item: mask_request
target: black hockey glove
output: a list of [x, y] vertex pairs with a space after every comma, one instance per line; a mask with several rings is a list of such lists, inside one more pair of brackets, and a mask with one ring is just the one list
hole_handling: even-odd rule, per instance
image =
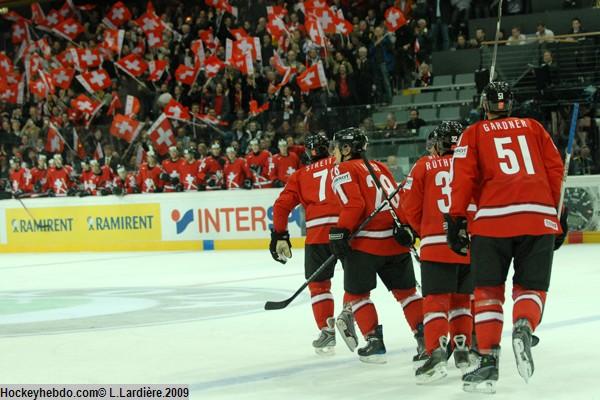
[[34, 188], [34, 192], [36, 193], [40, 193], [42, 189], [42, 185], [40, 181], [39, 181], [35, 183], [33, 187]]
[[13, 193], [13, 197], [16, 199], [20, 198], [24, 193], [22, 190], [18, 190], [14, 192]]
[[157, 187], [154, 189], [154, 193], [162, 193], [163, 191], [163, 187]]
[[118, 196], [124, 195], [123, 194], [123, 188], [117, 186], [113, 189], [113, 193]]
[[170, 183], [174, 185], [178, 185], [180, 182], [180, 178], [178, 176], [174, 176], [170, 178]]
[[136, 186], [132, 188], [133, 193], [137, 194], [141, 193], [141, 189], [137, 186]]
[[280, 233], [271, 230], [271, 239], [269, 247], [270, 252], [274, 260], [283, 264], [285, 264], [288, 259], [292, 257], [291, 247], [289, 232], [287, 231]]
[[332, 253], [340, 260], [346, 257], [350, 253], [351, 249], [349, 242], [349, 238], [350, 234], [349, 230], [343, 228], [331, 227], [329, 233], [329, 246]]
[[450, 248], [456, 253], [463, 256], [467, 255], [470, 244], [470, 240], [467, 229], [467, 221], [465, 217], [459, 217], [453, 218], [448, 214], [444, 214], [445, 223], [444, 226], [447, 236], [447, 241]]
[[83, 191], [80, 191], [76, 194], [80, 197], [84, 197], [92, 195], [91, 194], [90, 192], [86, 190], [81, 190]]
[[55, 192], [51, 189], [50, 188], [47, 192], [47, 197], [55, 197]]
[[249, 190], [253, 188], [253, 183], [251, 179], [245, 179], [243, 183], [243, 188], [247, 190]]
[[102, 188], [101, 190], [100, 188], [100, 193], [102, 196], [106, 196], [112, 194], [111, 190], [108, 188]]
[[77, 189], [74, 187], [72, 187], [67, 190], [67, 196], [72, 197], [72, 196], [76, 196], [77, 194]]
[[184, 188], [182, 184], [178, 183], [177, 182], [175, 189], [176, 192], [183, 192], [184, 190]]
[[206, 189], [206, 185], [201, 183], [198, 186], [198, 191], [205, 191]]
[[159, 179], [163, 180], [161, 181], [165, 181], [169, 182], [171, 178], [170, 177], [168, 174], [163, 172], [159, 175]]
[[554, 251], [558, 250], [563, 244], [567, 236], [569, 230], [568, 223], [568, 210], [565, 206], [561, 214], [560, 223], [562, 229], [562, 233], [555, 236]]
[[284, 186], [283, 182], [277, 179], [273, 181], [272, 186], [275, 188], [280, 188]]
[[396, 241], [401, 245], [408, 248], [412, 247], [415, 243], [416, 239], [416, 235], [412, 228], [407, 224], [403, 224], [399, 226], [394, 225], [393, 233]]

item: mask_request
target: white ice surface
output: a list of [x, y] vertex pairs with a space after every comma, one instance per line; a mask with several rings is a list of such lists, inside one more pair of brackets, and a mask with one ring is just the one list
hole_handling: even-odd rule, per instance
[[[267, 251], [24, 255], [0, 255], [0, 383], [189, 383], [193, 399], [311, 399], [474, 399], [491, 397], [463, 393], [458, 371], [453, 369], [446, 380], [433, 386], [422, 387], [415, 384], [411, 361], [415, 344], [399, 306], [381, 284], [373, 293], [388, 350], [388, 363], [384, 365], [364, 365], [339, 340], [336, 355], [329, 359], [314, 355], [311, 343], [317, 333], [306, 292], [286, 309], [279, 311], [263, 311], [264, 300], [285, 300], [303, 281], [303, 252], [295, 249], [293, 258], [285, 267], [272, 261]], [[501, 360], [500, 379], [494, 399], [599, 399], [597, 362], [600, 357], [600, 245], [570, 245], [556, 252], [551, 286], [543, 322], [538, 332], [542, 342], [533, 350], [537, 370], [528, 385], [517, 374], [509, 340], [506, 336]], [[337, 314], [342, 294], [342, 274], [339, 267], [333, 285]], [[510, 287], [507, 287], [506, 322], [511, 320]]]

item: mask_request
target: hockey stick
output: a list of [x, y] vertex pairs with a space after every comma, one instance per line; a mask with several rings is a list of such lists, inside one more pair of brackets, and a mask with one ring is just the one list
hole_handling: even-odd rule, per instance
[[[363, 151], [362, 155], [362, 159], [377, 188], [384, 193], [386, 193], [385, 189], [382, 186], [379, 177], [376, 175], [374, 170], [368, 159], [367, 160], [366, 155]], [[389, 210], [392, 217], [396, 226], [399, 227], [403, 225], [393, 207], [390, 207]], [[420, 258], [413, 244], [410, 248], [411, 252], [419, 264], [420, 262]]]
[[563, 176], [561, 185], [560, 198], [557, 211], [557, 216], [559, 220], [561, 216], [565, 193], [569, 167], [573, 149], [573, 145], [575, 133], [579, 111], [579, 103], [574, 103], [568, 141], [568, 145], [566, 150], [564, 170], [563, 171]]
[[496, 30], [496, 34], [494, 40], [495, 41], [494, 46], [492, 58], [492, 62], [490, 70], [490, 83], [493, 82], [495, 73], [497, 56], [498, 46], [498, 38], [500, 30], [502, 13], [502, 6], [503, 0], [499, 0], [498, 7], [498, 16]]
[[35, 218], [29, 209], [25, 204], [20, 197], [15, 195], [15, 193], [11, 191], [13, 198], [17, 200], [21, 205], [30, 218], [33, 222], [35, 226], [40, 228], [45, 231], [47, 228], [48, 230], [48, 224], [40, 224]]
[[[336, 261], [336, 257], [332, 254], [319, 266], [301, 286], [290, 298], [282, 301], [267, 301], [265, 304], [265, 310], [275, 310], [282, 309], [286, 307], [324, 270], [334, 262]], [[398, 186], [380, 205], [367, 216], [354, 232], [350, 235], [349, 240], [353, 239], [381, 210], [390, 203], [392, 198], [399, 192], [402, 186]]]

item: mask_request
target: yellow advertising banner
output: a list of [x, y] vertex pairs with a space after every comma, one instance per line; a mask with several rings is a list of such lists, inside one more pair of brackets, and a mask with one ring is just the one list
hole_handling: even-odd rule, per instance
[[85, 249], [104, 248], [108, 250], [112, 244], [134, 245], [138, 243], [161, 242], [161, 235], [160, 206], [156, 204], [129, 204], [55, 207], [47, 208], [31, 208], [36, 220], [35, 224], [23, 208], [11, 208], [5, 210], [6, 240], [9, 247], [66, 251], [73, 249]]

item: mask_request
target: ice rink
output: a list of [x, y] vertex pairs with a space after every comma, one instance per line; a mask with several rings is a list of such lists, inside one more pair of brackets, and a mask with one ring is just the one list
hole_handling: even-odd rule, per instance
[[[219, 252], [54, 254], [33, 255], [13, 254], [0, 256], [0, 379], [2, 383], [189, 383], [193, 399], [341, 399], [472, 399], [489, 396], [468, 394], [461, 390], [458, 370], [451, 368], [450, 376], [439, 384], [423, 387], [415, 384], [411, 360], [416, 346], [399, 306], [381, 284], [373, 293], [388, 350], [388, 363], [384, 365], [365, 365], [339, 340], [335, 357], [322, 358], [314, 354], [311, 343], [317, 334], [307, 293], [282, 311], [262, 311], [265, 300], [285, 300], [303, 281], [303, 253], [295, 248], [293, 260], [284, 266], [274, 262], [267, 251]], [[543, 323], [537, 333], [542, 342], [534, 350], [536, 372], [528, 385], [518, 376], [509, 340], [503, 345], [496, 399], [599, 399], [597, 361], [600, 356], [600, 245], [569, 245], [556, 252], [552, 281]], [[337, 301], [342, 297], [341, 271], [339, 267], [332, 288]], [[336, 304], [336, 315], [340, 308], [339, 300]]]

